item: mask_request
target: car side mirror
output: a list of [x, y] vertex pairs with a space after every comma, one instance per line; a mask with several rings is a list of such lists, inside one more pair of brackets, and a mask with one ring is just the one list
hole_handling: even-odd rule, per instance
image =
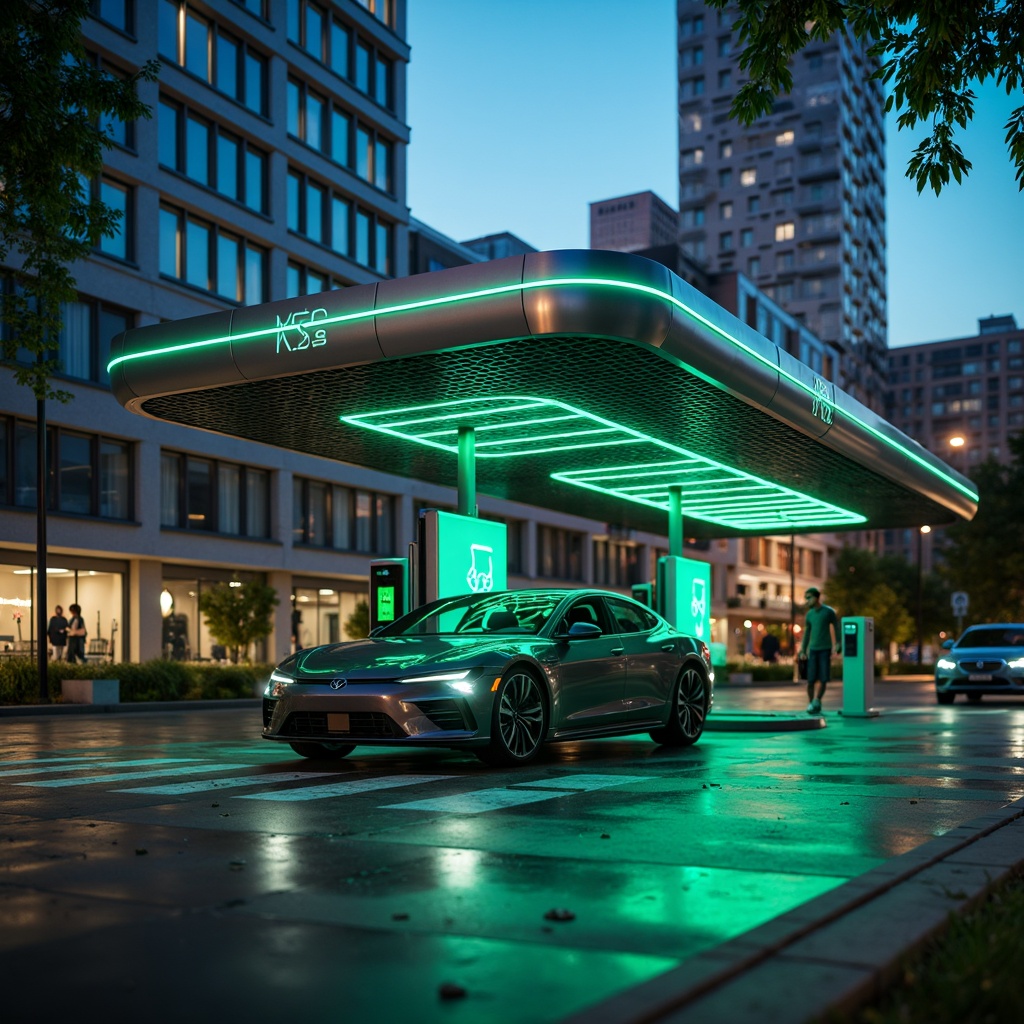
[[941, 644], [942, 649], [951, 649], [954, 645], [955, 641], [951, 639], [947, 639]]
[[575, 622], [570, 627], [566, 636], [570, 640], [592, 639], [602, 635], [602, 630], [598, 625], [586, 622]]

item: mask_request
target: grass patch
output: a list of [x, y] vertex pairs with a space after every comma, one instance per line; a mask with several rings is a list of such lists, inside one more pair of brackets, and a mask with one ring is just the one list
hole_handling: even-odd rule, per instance
[[966, 915], [953, 917], [947, 930], [904, 966], [900, 980], [874, 1004], [849, 1017], [831, 1016], [824, 1018], [834, 1024], [974, 1024], [999, 1024], [1024, 1020], [1024, 975], [1019, 958], [1024, 946], [1024, 879], [1019, 875], [993, 891], [984, 902]]

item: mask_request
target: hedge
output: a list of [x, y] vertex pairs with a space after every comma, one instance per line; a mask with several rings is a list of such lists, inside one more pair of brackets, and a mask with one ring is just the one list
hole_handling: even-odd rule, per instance
[[[143, 663], [100, 663], [70, 664], [66, 662], [49, 663], [48, 682], [51, 703], [62, 703], [61, 684], [64, 679], [114, 678], [120, 681], [120, 700], [124, 702], [251, 698], [258, 695], [273, 669], [272, 665], [215, 665], [156, 660]], [[39, 704], [39, 689], [36, 660], [29, 658], [0, 660], [0, 704]]]

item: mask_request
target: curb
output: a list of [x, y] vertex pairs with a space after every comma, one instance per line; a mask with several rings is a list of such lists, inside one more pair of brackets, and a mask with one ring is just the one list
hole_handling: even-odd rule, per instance
[[92, 704], [12, 705], [0, 706], [0, 717], [21, 717], [78, 714], [107, 714], [198, 710], [225, 710], [235, 708], [252, 709], [260, 706], [260, 698], [235, 698], [206, 700], [131, 702], [112, 704]]
[[892, 859], [785, 914], [694, 957], [662, 975], [562, 1020], [562, 1024], [721, 1024], [754, 1024], [815, 1021], [830, 1013], [849, 1014], [881, 995], [896, 979], [902, 962], [947, 928], [951, 915], [967, 912], [999, 884], [1024, 867], [1024, 797]]
[[712, 712], [707, 717], [704, 728], [706, 732], [790, 732], [814, 730], [825, 728], [827, 723], [824, 716], [792, 713], [756, 712]]

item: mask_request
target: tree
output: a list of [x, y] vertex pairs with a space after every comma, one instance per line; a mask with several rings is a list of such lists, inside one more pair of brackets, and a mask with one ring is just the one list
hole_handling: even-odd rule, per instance
[[127, 121], [150, 116], [149, 108], [136, 97], [137, 83], [156, 78], [160, 63], [151, 60], [137, 73], [120, 79], [107, 73], [86, 56], [79, 33], [90, 4], [87, 0], [6, 0], [0, 26], [0, 263], [11, 267], [9, 286], [0, 278], [0, 364], [11, 368], [18, 384], [32, 388], [37, 403], [36, 446], [37, 558], [36, 610], [40, 699], [47, 700], [46, 497], [46, 399], [71, 400], [70, 392], [53, 388], [49, 379], [59, 367], [56, 351], [62, 320], [62, 304], [76, 299], [75, 282], [68, 266], [89, 255], [103, 236], [116, 233], [119, 214], [101, 201], [92, 187], [102, 169], [104, 149], [113, 141], [103, 122], [113, 119]]
[[271, 614], [280, 601], [274, 588], [256, 581], [240, 582], [235, 580], [230, 583], [220, 583], [200, 595], [199, 607], [211, 635], [217, 641], [230, 649], [232, 662], [237, 664], [240, 650], [245, 652], [245, 660], [249, 662], [249, 645], [268, 636], [272, 630]]
[[350, 639], [357, 639], [367, 637], [370, 629], [369, 606], [366, 600], [361, 599], [356, 604], [352, 613], [345, 621], [345, 632]]
[[[1010, 95], [1024, 83], [1024, 0], [821, 0], [743, 0], [734, 27], [743, 49], [738, 64], [750, 77], [738, 90], [730, 114], [747, 125], [772, 112], [777, 97], [793, 89], [789, 59], [814, 40], [823, 41], [842, 30], [869, 44], [868, 53], [880, 62], [872, 77], [891, 87], [885, 109], [898, 111], [898, 130], [930, 125], [930, 134], [916, 147], [907, 167], [907, 177], [915, 180], [919, 192], [930, 186], [938, 195], [952, 176], [959, 183], [972, 167], [953, 137], [973, 118], [976, 95], [970, 87], [992, 78]], [[1005, 125], [1005, 140], [1020, 188], [1024, 191], [1024, 106], [1016, 107]], [[706, 0], [710, 7], [724, 9], [734, 0]]]
[[1011, 462], [1005, 466], [991, 457], [974, 471], [973, 480], [979, 491], [978, 511], [973, 520], [956, 523], [946, 529], [941, 549], [943, 560], [941, 571], [952, 590], [967, 591], [970, 599], [970, 616], [973, 621], [1019, 621], [1024, 614], [1024, 550], [1021, 545], [1021, 494], [1024, 487], [1024, 434], [1018, 434], [1009, 440]]

